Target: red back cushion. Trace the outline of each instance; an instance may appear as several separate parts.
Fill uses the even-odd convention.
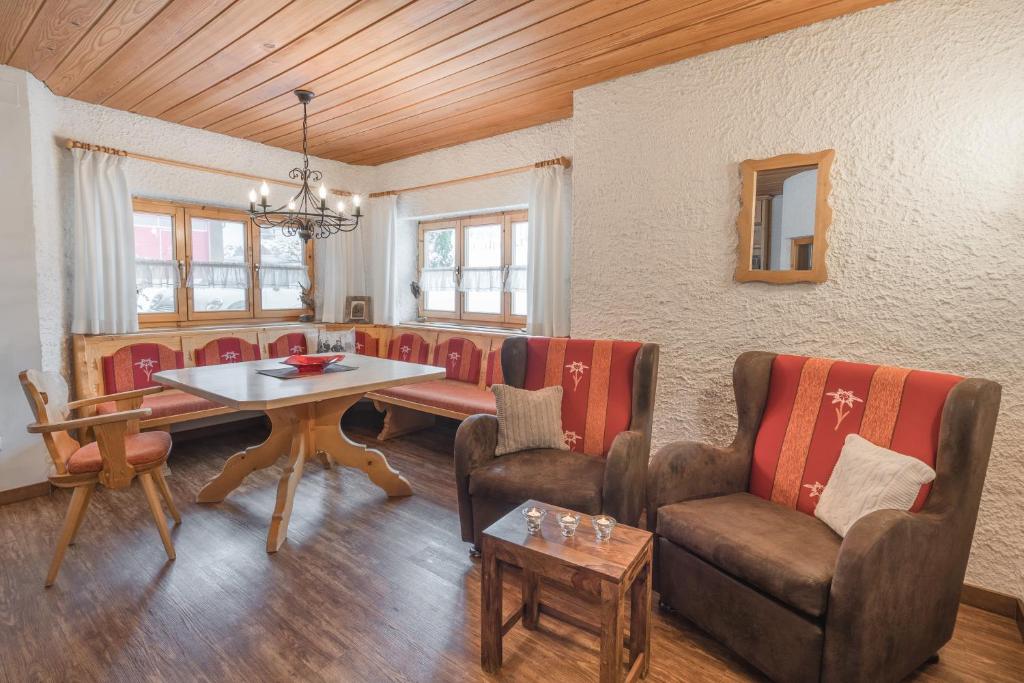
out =
[[[433,365],[446,368],[446,378],[475,384],[479,382],[482,352],[471,340],[459,337],[445,339],[437,345],[434,352]]]
[[[752,494],[811,515],[836,463],[847,435],[855,433],[877,445],[917,458],[934,468],[942,410],[949,392],[962,378],[955,376],[900,368],[794,356],[779,355],[773,361],[768,398],[755,444],[749,489]],[[911,510],[920,510],[931,486],[924,486]]]
[[[504,384],[504,379],[501,362],[501,352],[500,348],[491,350],[488,355],[485,379],[485,386],[489,387],[495,384]]]
[[[527,341],[525,388],[532,390],[560,384],[563,388],[562,419],[566,445],[573,451],[604,457],[617,434],[628,429],[631,421],[632,385],[636,355],[642,345],[637,342],[530,337]]]
[[[356,342],[355,351],[359,354],[376,357],[378,356],[378,339],[361,330],[357,330],[355,334]]]
[[[430,346],[421,336],[415,333],[406,332],[390,340],[387,357],[391,359],[424,364],[428,363]]]
[[[184,368],[183,353],[155,343],[142,343],[121,347],[113,355],[101,357],[105,394],[111,394],[157,386],[156,382],[151,379],[151,375],[162,370]]]
[[[268,352],[270,358],[278,358],[298,354],[307,354],[307,342],[305,334],[300,332],[284,334],[268,344]]]
[[[195,361],[197,366],[205,366],[241,362],[261,359],[258,345],[237,337],[222,337],[208,343],[195,351]]]

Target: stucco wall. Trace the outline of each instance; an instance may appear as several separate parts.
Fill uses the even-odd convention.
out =
[[[1024,41],[1024,14],[1017,0],[906,0],[577,91],[574,118],[574,263],[572,313],[574,337],[630,335],[662,344],[655,432],[656,444],[679,438],[727,442],[735,428],[729,370],[743,350],[760,349],[887,363],[991,378],[1004,386],[1002,405],[967,581],[1024,597],[1024,343],[1024,254]],[[828,283],[778,286],[734,283],[740,160],[835,148]]]

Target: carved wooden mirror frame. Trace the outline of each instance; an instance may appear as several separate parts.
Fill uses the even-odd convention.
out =
[[[740,164],[742,178],[741,207],[737,222],[739,235],[738,258],[734,279],[741,282],[757,281],[781,284],[799,282],[811,282],[820,283],[827,280],[826,258],[827,246],[827,232],[832,220],[832,210],[829,204],[829,195],[831,191],[830,170],[836,151],[830,149],[819,152],[806,154],[788,154],[760,160],[747,159]],[[756,270],[751,268],[754,217],[756,205],[757,173],[762,171],[816,165],[817,171],[814,233],[812,252],[812,268],[808,270]]]

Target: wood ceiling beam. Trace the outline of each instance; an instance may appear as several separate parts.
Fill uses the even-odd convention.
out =
[[[110,6],[112,0],[47,0],[34,17],[9,62],[12,66],[28,71],[44,82],[48,80],[51,74]]]

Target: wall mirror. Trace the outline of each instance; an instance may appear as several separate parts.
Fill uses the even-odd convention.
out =
[[[748,160],[741,163],[742,185],[741,208],[738,220],[739,238],[739,253],[735,277],[739,281],[759,281],[777,283],[806,282],[824,282],[827,278],[825,259],[827,247],[827,230],[831,222],[831,209],[828,202],[831,187],[830,172],[834,149],[810,154],[789,154],[762,160]]]

